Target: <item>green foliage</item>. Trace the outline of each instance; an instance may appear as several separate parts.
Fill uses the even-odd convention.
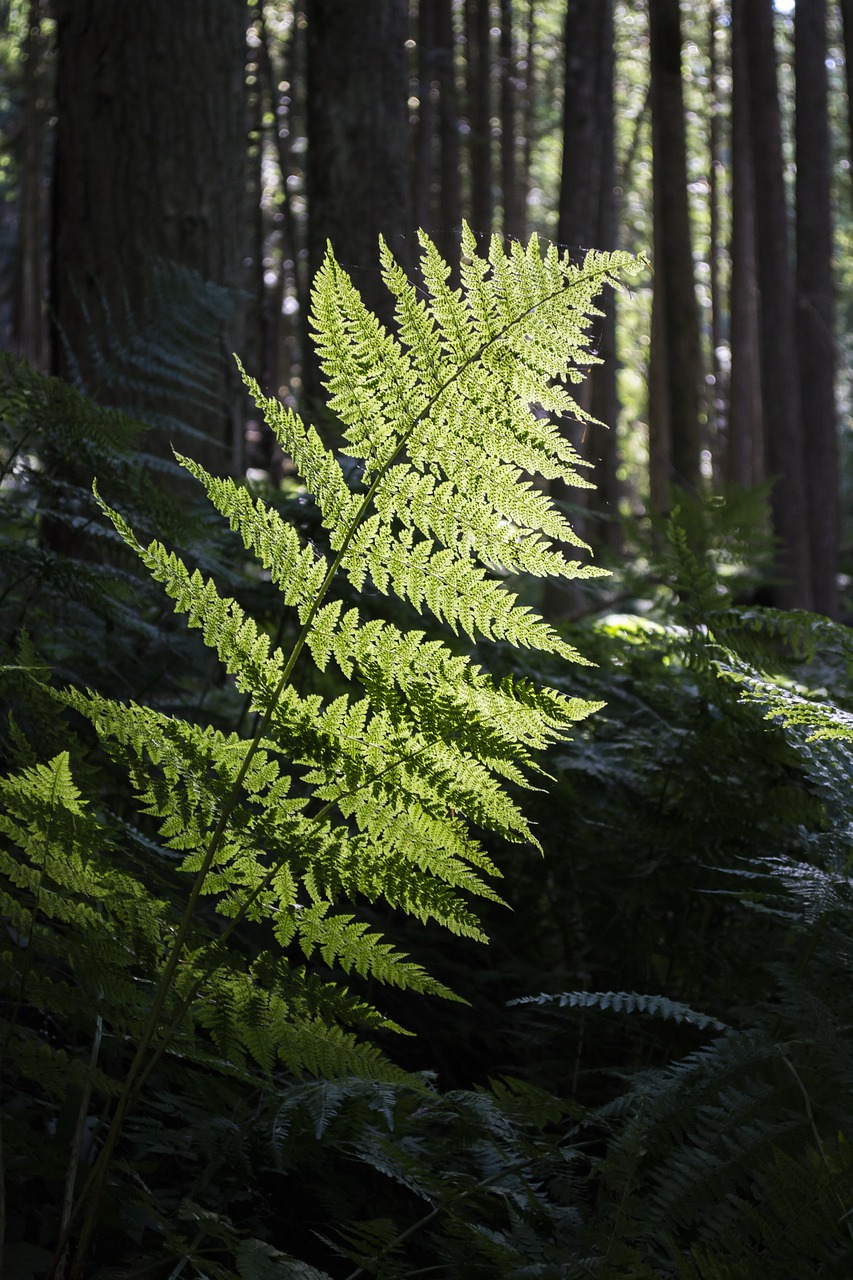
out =
[[[529,408],[533,365],[552,410],[567,388],[554,380],[557,342],[582,351],[590,269],[604,282],[617,262],[594,258],[574,270],[522,249],[466,265],[465,291],[452,295],[427,244],[428,292],[414,292],[385,253],[385,273],[399,304],[397,337],[377,326],[330,255],[317,286],[316,319],[347,462],[296,416],[252,389],[304,482],[291,501],[179,462],[215,516],[199,523],[167,495],[180,529],[151,532],[129,439],[116,441],[90,513],[109,555],[93,560],[73,541],[49,548],[58,574],[6,593],[3,676],[8,695],[1,832],[6,1269],[25,1275],[113,1274],[284,1277],[672,1277],[686,1280],[849,1274],[851,1136],[850,641],[848,629],[813,616],[731,605],[761,531],[757,494],[680,506],[643,581],[629,568],[614,591],[634,611],[557,629],[512,594],[522,571],[550,572],[566,526],[524,474],[574,461]],[[61,443],[47,407],[70,393],[10,364],[4,420],[40,423],[27,447],[6,443],[5,566],[38,554],[54,468],[42,464]],[[162,609],[164,596],[196,641],[217,675],[153,677],[117,682],[96,661],[107,622],[81,623],[96,660],[53,632],[48,615],[91,564],[104,568],[94,610],[166,652],[189,641]],[[64,404],[84,424],[102,413],[77,396]],[[473,944],[493,936],[491,965],[472,964]],[[502,316],[508,296],[523,322],[524,342]],[[62,525],[83,500],[82,466]]]
[[[446,267],[424,237],[423,295],[407,282],[383,246],[383,275],[396,301],[397,335],[382,330],[330,253],[315,285],[313,325],[345,452],[358,461],[349,476],[314,429],[248,384],[320,513],[329,549],[323,553],[262,498],[179,457],[279,593],[283,647],[242,605],[218,557],[181,554],[138,534],[125,515],[97,496],[114,534],[108,572],[131,551],[217,658],[234,715],[230,726],[134,696],[120,700],[97,679],[56,689],[44,682],[32,645],[6,664],[27,714],[49,701],[66,748],[16,767],[4,783],[3,875],[10,906],[6,966],[20,993],[7,1012],[6,1048],[12,1097],[35,1081],[47,1156],[25,1148],[32,1119],[19,1115],[7,1175],[26,1189],[39,1177],[53,1206],[38,1222],[39,1247],[58,1248],[51,1273],[89,1274],[91,1241],[98,1266],[122,1257],[128,1235],[164,1261],[185,1258],[202,1274],[233,1274],[201,1259],[219,1241],[243,1275],[299,1274],[299,1267],[258,1236],[246,1236],[220,1213],[236,1159],[225,1142],[202,1169],[189,1157],[178,1203],[146,1171],[161,1166],[197,1090],[222,1092],[221,1115],[243,1087],[269,1096],[283,1075],[406,1080],[372,1038],[401,1027],[378,1006],[383,985],[450,999],[449,987],[385,939],[374,919],[379,905],[477,940],[485,937],[469,900],[495,901],[496,861],[473,829],[531,847],[538,842],[511,788],[527,788],[539,754],[598,705],[518,676],[493,677],[465,650],[462,634],[577,660],[579,652],[514,596],[504,580],[518,572],[589,577],[595,570],[563,559],[553,542],[582,544],[526,471],[581,484],[575,454],[541,410],[584,417],[566,388],[589,357],[587,330],[598,292],[636,264],[624,254],[590,254],[581,268],[534,243],[505,252],[496,238],[485,260],[466,231],[462,291],[449,290]],[[50,455],[50,403],[66,397],[90,451],[92,410],[60,385],[35,380],[21,414],[48,424],[26,463],[33,475]],[[101,418],[116,467],[100,468],[99,489],[124,504],[132,423],[115,413]],[[405,629],[351,601],[351,592],[393,594],[452,633]],[[525,1213],[515,1210],[481,1229],[480,1248],[495,1260],[508,1258]],[[65,1072],[82,1090],[70,1163],[54,1117],[64,1098],[58,1077]],[[495,1152],[484,1151],[471,1176],[513,1203],[524,1198]],[[474,1106],[483,1130],[500,1127],[501,1107],[481,1099]],[[102,800],[87,807],[72,778],[102,789]],[[9,721],[9,756],[33,754]],[[363,1225],[346,1246],[366,1259]],[[386,1253],[386,1227],[375,1227],[373,1253]],[[24,555],[40,555],[42,539],[25,534]],[[210,1209],[204,1208],[212,1178],[221,1183]]]
[[[539,1044],[540,1079],[555,1077],[560,1061],[573,1065],[572,1090],[590,1107],[576,1136],[596,1145],[589,1171],[593,1198],[568,1275],[718,1277],[846,1276],[853,1245],[850,1227],[853,1182],[849,1158],[851,1063],[848,957],[853,926],[849,889],[850,769],[849,742],[837,732],[849,708],[849,632],[813,616],[728,608],[713,576],[704,578],[683,537],[668,542],[687,563],[685,576],[672,579],[677,604],[666,623],[620,617],[597,624],[603,668],[588,681],[609,706],[586,730],[580,752],[559,753],[565,772],[555,794],[566,806],[583,794],[585,815],[562,845],[571,878],[553,866],[559,837],[538,827],[550,857],[551,920],[569,908],[572,928],[554,931],[551,954],[569,978],[580,973],[590,989],[515,1001],[526,1035]],[[673,1003],[710,1013],[669,1032],[665,1018]],[[613,1009],[663,1014],[660,1032],[635,1013],[615,1034]],[[602,980],[629,980],[642,995],[595,991]],[[583,899],[571,896],[577,885],[596,888]]]

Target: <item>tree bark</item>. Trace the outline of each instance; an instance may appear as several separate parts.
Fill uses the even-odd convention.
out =
[[[711,380],[707,397],[709,447],[715,460],[720,455],[726,426],[724,374],[721,353],[724,336],[724,312],[723,308],[720,179],[724,170],[721,122],[722,118],[718,50],[718,32],[719,16],[717,0],[711,0],[708,10],[709,91],[708,116],[709,277],[711,340],[710,367]]]
[[[535,131],[536,79],[535,50],[536,4],[535,0],[528,0],[525,30],[524,75],[524,89],[521,107],[522,129],[521,183],[523,195],[521,212],[522,216],[523,236],[527,235],[527,202],[531,184],[532,152]]]
[[[796,177],[796,313],[812,582],[814,609],[834,618],[838,613],[837,568],[840,520],[839,499],[839,445],[835,397],[834,310],[832,265],[833,249],[830,176],[830,155],[826,59],[827,55],[826,0],[799,0],[795,15],[795,66],[796,84],[795,117]]]
[[[493,217],[491,111],[491,62],[490,9],[489,0],[466,0],[465,8],[466,18],[468,109],[470,169],[470,220],[473,231],[479,236],[487,237],[491,234]]]
[[[775,567],[774,601],[781,608],[811,608],[813,603],[809,547],[799,373],[794,310],[794,284],[789,245],[775,51],[773,0],[732,0],[741,7],[749,74],[749,100],[754,182],[762,367],[762,392],[766,429],[767,468],[775,480],[771,500],[774,532],[778,540]]]
[[[846,98],[848,130],[848,154],[853,162],[853,0],[840,0],[843,33],[845,78],[847,91]]]
[[[446,260],[452,265],[451,284],[458,286],[462,205],[458,94],[456,83],[456,36],[452,0],[436,0],[436,46],[439,101],[438,113],[439,151],[439,204],[437,242]]]
[[[322,263],[327,241],[331,240],[338,260],[351,274],[368,307],[389,323],[393,314],[392,301],[380,278],[378,237],[383,234],[401,265],[409,269],[411,249],[408,77],[405,43],[408,35],[407,0],[374,0],[358,5],[349,0],[308,0],[305,9],[307,19],[308,249],[312,277]],[[309,376],[309,391],[317,394],[316,380]]]
[[[38,369],[46,370],[48,366],[48,332],[45,302],[46,288],[46,214],[44,161],[46,124],[44,52],[45,40],[42,29],[43,14],[41,0],[30,0],[27,16],[27,27],[22,47],[23,63],[22,95],[23,99],[19,160],[19,190],[13,312],[13,337],[15,349]]]
[[[117,5],[111,0],[56,0],[57,100],[51,299],[53,312],[52,361],[55,372],[77,378],[91,393],[167,424],[160,447],[166,450],[173,431],[184,423],[205,435],[185,446],[215,469],[239,469],[242,464],[242,395],[231,353],[243,349],[242,328],[252,222],[246,203],[245,45],[247,12],[242,0],[153,0],[141,5]],[[152,365],[152,382],[129,403],[130,388],[114,366],[115,329],[129,309],[131,332],[121,340],[133,342],[142,324],[142,374],[147,350],[174,349],[172,298],[152,298],[165,279],[158,266],[196,272],[200,280],[220,286],[211,322],[209,393],[203,404],[187,406],[181,378],[169,388]]]
[[[598,223],[601,188],[601,158],[602,122],[600,117],[601,43],[601,18],[604,8],[600,0],[567,0],[564,33],[565,65],[563,121],[563,152],[558,214],[557,237],[560,246],[567,247],[574,261],[582,261],[586,251],[594,246]]]
[[[668,511],[670,488],[673,482],[672,463],[670,392],[668,375],[667,338],[664,309],[665,305],[664,282],[665,263],[662,259],[656,265],[652,296],[648,375],[647,380],[648,406],[647,413],[648,425],[649,506],[654,514]]]
[[[598,353],[604,363],[593,367],[591,378],[590,411],[607,428],[593,427],[589,437],[590,448],[587,454],[596,462],[592,477],[596,487],[590,495],[589,507],[605,518],[594,533],[590,530],[595,545],[605,547],[613,554],[621,549],[623,538],[619,515],[619,500],[623,489],[618,477],[619,454],[617,429],[620,412],[617,378],[618,369],[616,331],[618,297],[614,290],[604,300],[605,315],[601,322]],[[598,111],[600,123],[600,184],[596,238],[596,247],[609,251],[617,247],[619,215],[615,171],[615,141],[614,86],[615,64],[613,0],[600,0]]]
[[[517,70],[514,46],[514,13],[512,0],[501,0],[500,50],[501,66],[501,100],[500,107],[501,129],[501,178],[503,213],[503,235],[509,239],[520,239],[523,235],[522,193],[519,182],[516,130],[517,98]]]
[[[565,19],[563,145],[557,240],[580,263],[588,249],[596,246],[611,247],[616,235],[614,177],[612,0],[568,0]],[[608,542],[607,521],[594,518],[593,512],[606,518],[617,514],[615,429],[618,416],[615,377],[615,332],[612,327],[612,294],[603,301],[608,314],[601,323],[599,351],[612,365],[594,365],[575,394],[581,408],[601,419],[605,426],[567,421],[564,428],[576,447],[595,467],[587,477],[597,485],[596,491],[571,489],[561,483],[552,484],[552,495],[591,514],[582,520],[576,515],[574,525],[596,550]],[[545,605],[553,617],[572,609],[573,595],[562,588],[546,592]]]
[[[749,116],[749,70],[744,40],[742,6],[736,3],[732,10],[731,39],[732,99],[731,116],[731,231],[730,338],[731,360],[725,474],[728,481],[743,486],[754,485],[765,478],[757,279],[754,187]]]
[[[434,85],[436,65],[436,0],[420,0],[418,11],[417,62],[418,68],[418,117],[415,138],[412,191],[412,205],[415,225],[432,235],[432,200],[434,165],[435,117]]]
[[[655,278],[662,342],[655,355],[664,362],[669,418],[669,468],[672,481],[691,492],[698,489],[700,478],[700,441],[699,428],[701,365],[699,314],[696,294],[687,184],[685,121],[681,73],[681,40],[679,0],[649,0],[651,98],[653,142],[653,202]],[[656,435],[663,438],[667,433],[658,428]]]

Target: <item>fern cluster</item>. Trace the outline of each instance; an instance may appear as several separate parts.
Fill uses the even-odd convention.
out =
[[[388,333],[368,311],[330,250],[314,289],[313,326],[345,453],[357,461],[349,476],[314,428],[246,382],[320,512],[329,550],[308,541],[266,501],[180,457],[281,598],[283,649],[206,568],[139,534],[112,504],[97,498],[112,527],[219,660],[226,684],[246,700],[236,730],[91,687],[51,688],[27,661],[29,677],[78,728],[74,754],[27,762],[4,786],[3,877],[11,914],[3,961],[20,994],[3,1012],[7,1079],[27,1079],[48,1114],[74,1106],[81,1135],[95,1116],[95,1141],[76,1140],[56,1208],[43,1215],[56,1273],[84,1274],[91,1242],[120,1205],[148,1202],[118,1157],[133,1135],[140,1101],[168,1084],[172,1063],[257,1085],[277,1073],[403,1078],[370,1037],[400,1027],[377,1006],[376,983],[451,998],[449,988],[385,939],[366,913],[377,902],[469,938],[484,938],[470,899],[495,900],[496,864],[477,831],[536,846],[530,824],[508,787],[526,788],[540,750],[563,737],[598,704],[519,678],[490,676],[469,654],[470,641],[486,638],[579,661],[577,650],[515,597],[506,580],[519,573],[588,576],[598,571],[562,556],[555,543],[582,545],[531,474],[582,484],[578,459],[549,414],[584,416],[568,389],[591,359],[588,330],[597,294],[636,264],[625,254],[592,254],[578,267],[552,248],[492,245],[485,259],[466,230],[462,290],[448,287],[448,269],[424,237],[421,291],[408,282],[383,246],[383,276],[396,301],[396,332]],[[72,780],[80,768],[125,776],[130,788],[111,815],[88,808]],[[352,593],[394,595],[450,632],[404,629],[352,602]],[[7,1176],[28,1183],[27,1125],[7,1144]],[[334,665],[339,694],[317,693],[315,673]],[[63,1148],[57,1141],[46,1163],[56,1191]],[[70,1098],[69,1043],[85,1098]],[[109,475],[100,487],[117,504],[123,495]],[[57,973],[32,962],[54,950]],[[129,842],[131,858],[112,857],[116,843]],[[86,998],[68,994],[79,978]]]
[[[591,675],[587,688],[610,693],[608,709],[594,720],[578,752],[560,752],[564,804],[582,788],[586,818],[563,845],[572,880],[550,872],[556,911],[571,905],[570,890],[599,876],[597,894],[576,905],[550,994],[514,1001],[525,1033],[540,1046],[542,1080],[563,1070],[573,1094],[587,1109],[575,1134],[598,1148],[589,1166],[590,1205],[566,1275],[699,1280],[847,1276],[852,1254],[850,962],[853,916],[849,880],[850,785],[849,716],[850,637],[846,628],[813,616],[731,608],[711,576],[703,583],[694,558],[684,579],[674,580],[681,602],[666,621],[611,617],[595,627],[618,670]],[[596,991],[601,978],[632,978],[633,992]],[[586,978],[588,990],[559,986],[559,965],[569,981]],[[681,557],[693,556],[683,538],[670,539]],[[552,855],[559,836],[542,831]]]

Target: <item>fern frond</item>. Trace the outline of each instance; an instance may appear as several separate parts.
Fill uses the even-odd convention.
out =
[[[515,1005],[535,1005],[541,1007],[569,1008],[610,1010],[617,1013],[645,1013],[678,1023],[688,1023],[702,1030],[710,1027],[716,1031],[727,1030],[726,1024],[706,1014],[697,1012],[684,1004],[656,994],[639,994],[635,992],[596,992],[580,991],[554,994],[545,993],[515,999],[509,1003]]]
[[[244,378],[317,508],[329,541],[326,552],[249,490],[178,456],[259,566],[284,611],[275,642],[270,618],[255,620],[224,556],[200,547],[195,559],[145,535],[137,512],[119,512],[99,497],[112,553],[130,550],[220,662],[222,707],[245,698],[237,732],[203,723],[198,707],[187,716],[83,686],[44,696],[94,726],[106,755],[117,819],[108,839],[73,787],[66,757],[32,762],[0,794],[0,902],[11,921],[0,955],[3,976],[20,974],[29,937],[47,964],[24,988],[26,999],[73,1026],[73,1043],[90,1044],[92,1017],[110,1030],[110,1050],[124,1078],[85,1184],[74,1272],[81,1274],[110,1170],[146,1206],[149,1192],[115,1153],[141,1092],[159,1097],[152,1080],[183,1070],[256,1086],[278,1072],[412,1082],[368,1040],[372,1032],[402,1029],[350,986],[383,984],[453,999],[447,987],[380,932],[366,903],[384,903],[469,938],[484,938],[471,899],[500,900],[490,882],[499,872],[474,829],[536,848],[537,840],[515,797],[539,770],[535,754],[562,738],[598,704],[519,679],[490,677],[464,650],[464,642],[495,639],[581,663],[581,655],[507,587],[514,574],[590,577],[599,571],[562,555],[563,546],[584,546],[552,501],[528,479],[534,473],[584,486],[583,463],[549,415],[587,417],[568,391],[592,360],[589,335],[599,293],[636,264],[625,255],[589,255],[581,268],[535,240],[506,252],[496,238],[483,258],[466,228],[461,290],[447,288],[447,268],[424,237],[420,298],[382,245],[382,268],[398,310],[394,335],[369,313],[330,250],[315,284],[312,319],[332,410],[355,466],[346,470],[316,430]],[[497,1105],[474,1094],[457,1108],[471,1137],[461,1153],[459,1181],[487,1212],[474,1228],[456,1213],[452,1229],[487,1261],[520,1267],[531,1222],[544,1203],[533,1181],[504,1166],[516,1132]],[[366,1134],[357,1158],[415,1188],[414,1158]],[[444,636],[405,631],[370,612],[388,593],[436,619]],[[188,1199],[189,1218],[234,1254],[233,1225]],[[136,877],[113,875],[111,838],[126,840]],[[290,1266],[288,1258],[251,1248],[243,1269]],[[53,1096],[61,1060],[50,1052],[42,1089]],[[110,1071],[86,1077],[106,1098],[114,1087]],[[164,1234],[182,1257],[196,1256],[180,1231]],[[23,1063],[37,1035],[10,1038]],[[372,591],[371,605],[351,606],[352,589]],[[319,681],[302,671],[309,656],[320,670],[335,664]],[[83,833],[103,859],[83,855]]]

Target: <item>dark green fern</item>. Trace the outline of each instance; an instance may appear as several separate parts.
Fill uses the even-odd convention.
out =
[[[159,541],[141,539],[118,509],[121,488],[107,481],[98,500],[114,529],[222,663],[225,681],[247,699],[249,730],[230,731],[89,688],[55,692],[56,707],[94,730],[110,769],[124,771],[134,798],[117,823],[105,814],[107,844],[134,827],[138,872],[102,892],[95,836],[83,848],[42,835],[85,821],[66,756],[10,776],[4,876],[18,903],[6,953],[21,994],[5,1017],[6,1052],[13,1073],[30,1073],[48,1108],[65,1104],[61,1079],[67,1054],[35,1017],[42,981],[19,938],[33,937],[55,947],[66,985],[75,971],[56,892],[67,888],[68,927],[100,958],[89,1006],[73,1002],[87,1110],[99,1116],[97,1143],[80,1144],[65,1176],[64,1208],[51,1219],[56,1247],[51,1274],[87,1275],[92,1240],[107,1259],[103,1223],[148,1199],[119,1158],[142,1100],[169,1076],[170,1063],[257,1083],[277,1072],[403,1079],[370,1037],[398,1026],[378,1008],[377,985],[387,984],[448,998],[451,992],[371,927],[363,908],[378,901],[467,937],[483,938],[470,898],[497,899],[490,882],[498,871],[475,829],[536,846],[535,836],[508,785],[527,788],[541,749],[562,738],[598,704],[517,678],[492,679],[469,655],[469,641],[491,638],[579,662],[579,652],[507,590],[508,574],[589,576],[599,572],[580,561],[565,561],[556,543],[583,546],[529,473],[583,485],[575,453],[542,410],[584,417],[567,389],[590,359],[588,328],[599,292],[637,264],[625,254],[590,254],[580,267],[553,248],[492,245],[485,259],[466,230],[461,292],[447,286],[448,269],[424,237],[421,293],[382,248],[384,278],[396,301],[397,333],[391,336],[367,310],[330,251],[315,284],[313,323],[332,408],[340,420],[344,451],[358,462],[352,482],[315,430],[246,381],[320,511],[330,548],[323,554],[263,500],[179,457],[279,591],[293,641],[283,650],[205,568],[193,567]],[[450,630],[443,639],[408,630],[350,603],[352,590],[395,595]],[[316,671],[334,663],[345,691],[327,699],[312,690],[310,658]],[[109,1043],[108,1076],[97,1075],[86,1032]],[[135,927],[122,924],[125,903],[138,902]],[[32,791],[40,817],[17,816]],[[30,1043],[38,1045],[37,1066],[24,1065]]]

